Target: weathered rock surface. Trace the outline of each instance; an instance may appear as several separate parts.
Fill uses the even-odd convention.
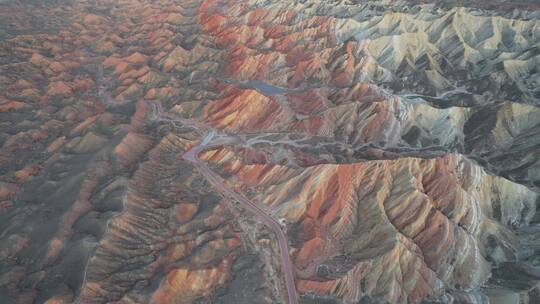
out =
[[[281,267],[275,236],[239,205],[222,196],[182,154],[201,141],[203,131],[184,126],[175,117],[188,118],[238,139],[233,143],[205,151],[199,156],[235,190],[243,194],[285,225],[301,303],[538,303],[540,299],[540,101],[540,17],[537,4],[531,2],[461,1],[463,8],[452,1],[244,1],[222,0],[188,1],[169,0],[7,1],[0,4],[0,303],[281,303],[285,301]]]

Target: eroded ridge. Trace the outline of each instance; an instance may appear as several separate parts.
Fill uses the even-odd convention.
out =
[[[318,303],[539,303],[540,151],[539,64],[540,14],[538,4],[528,0],[512,1],[416,1],[159,0],[8,1],[0,2],[0,303],[279,303],[283,302]]]
[[[152,102],[154,112],[153,119],[169,123],[178,128],[184,127],[193,129],[196,131],[209,130],[196,144],[183,154],[182,158],[187,161],[191,162],[200,172],[223,195],[228,198],[239,202],[273,232],[276,236],[280,254],[281,268],[287,293],[287,303],[295,304],[299,303],[294,280],[295,274],[295,270],[291,261],[288,246],[288,241],[286,235],[278,221],[275,219],[264,210],[241,194],[230,188],[223,181],[221,177],[211,170],[205,162],[200,160],[199,154],[211,148],[240,143],[241,141],[240,137],[217,133],[215,129],[204,125],[195,121],[187,119],[176,118],[172,115],[163,112],[162,105],[158,102]]]

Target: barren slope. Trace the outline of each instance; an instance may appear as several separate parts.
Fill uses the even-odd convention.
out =
[[[199,157],[234,191],[241,193],[283,225],[301,303],[536,303],[540,301],[539,195],[540,191],[540,27],[538,7],[525,1],[514,12],[504,5],[476,4],[412,5],[410,1],[352,1],[120,0],[34,1],[0,2],[0,303],[284,303],[286,295],[276,236],[257,218],[217,189],[199,168],[181,156],[213,137],[235,139],[203,151]]]

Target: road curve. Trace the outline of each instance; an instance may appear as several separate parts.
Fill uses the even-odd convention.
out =
[[[282,266],[282,274],[283,272],[287,292],[289,304],[298,304],[299,302],[294,281],[294,269],[289,254],[287,238],[279,223],[258,206],[247,198],[242,194],[235,191],[226,186],[221,177],[210,169],[207,164],[199,159],[198,156],[201,152],[209,148],[223,145],[232,144],[240,139],[229,136],[224,136],[214,139],[216,133],[211,131],[207,135],[200,143],[189,150],[183,155],[183,159],[191,163],[198,168],[200,173],[209,181],[225,196],[233,199],[239,202],[248,210],[256,216],[269,228],[274,232],[277,238]]]

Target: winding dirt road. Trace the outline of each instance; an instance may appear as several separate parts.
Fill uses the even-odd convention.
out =
[[[210,169],[206,163],[198,158],[198,155],[205,150],[214,147],[241,143],[242,141],[239,137],[225,134],[220,134],[214,129],[200,123],[191,120],[178,118],[163,112],[161,104],[157,103],[152,103],[155,119],[172,123],[175,126],[180,126],[192,128],[198,131],[204,130],[206,134],[199,142],[199,143],[184,153],[183,159],[193,164],[206,179],[224,196],[239,202],[249,211],[271,230],[275,233],[277,239],[280,252],[281,267],[287,292],[288,304],[298,304],[299,302],[294,280],[294,269],[290,258],[287,238],[279,223],[262,209],[242,194],[233,190],[226,185],[221,177]]]

